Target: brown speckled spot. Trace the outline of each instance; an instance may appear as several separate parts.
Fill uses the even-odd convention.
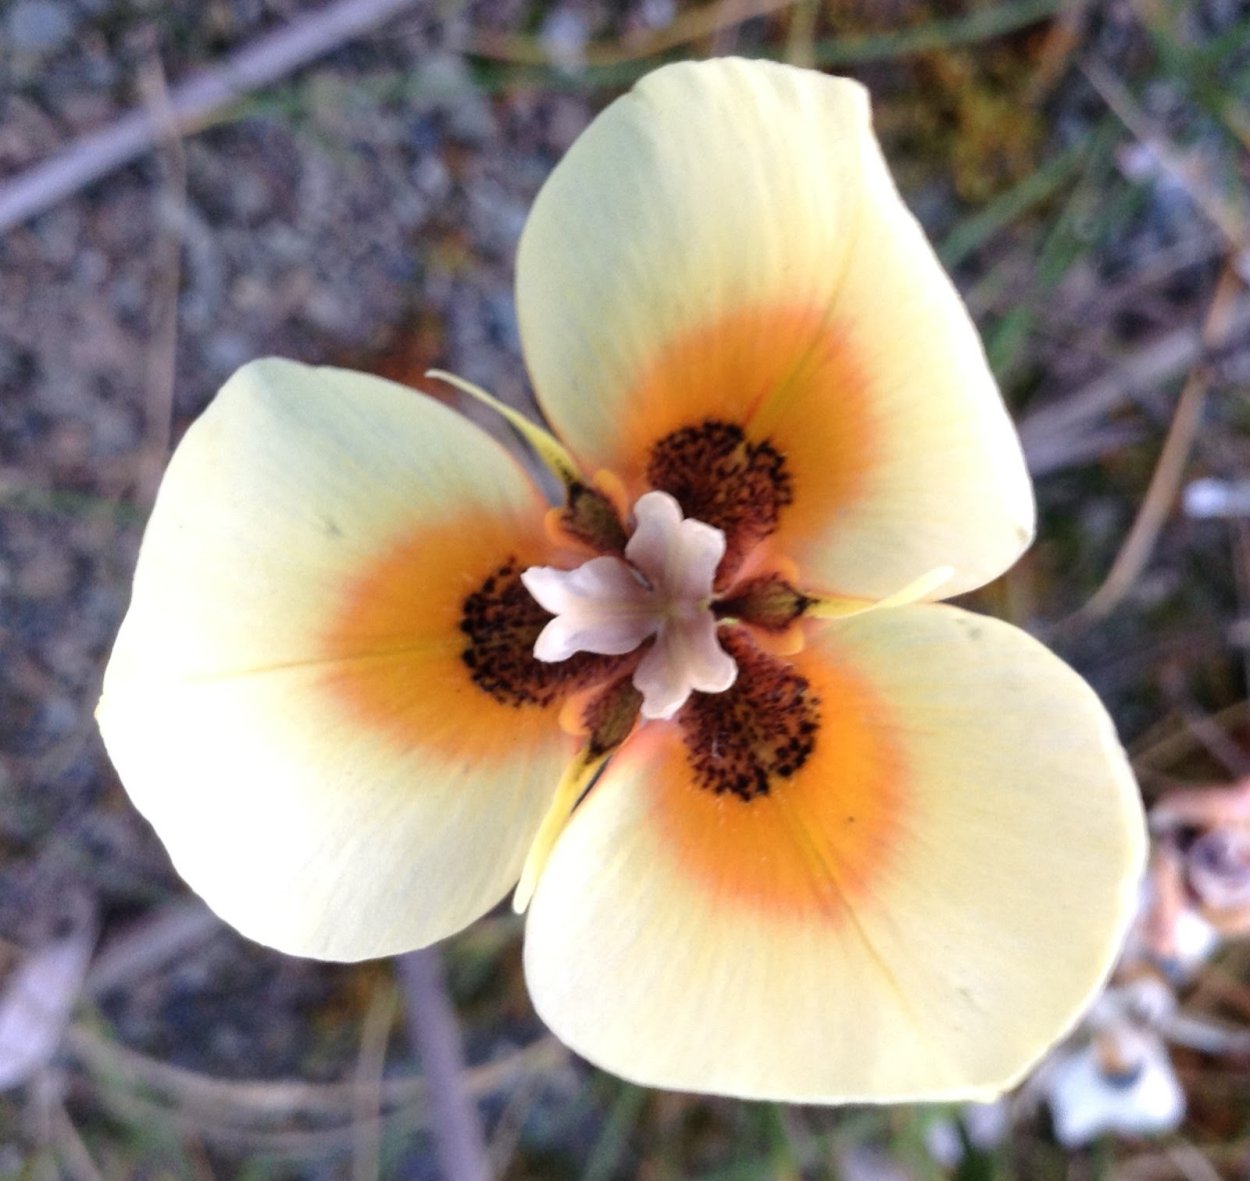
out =
[[[769,441],[750,442],[739,425],[715,420],[708,420],[670,432],[652,447],[645,478],[653,488],[667,492],[677,500],[685,514],[722,530],[726,537],[726,553],[718,570],[717,587],[726,585],[749,550],[775,530],[781,510],[793,500],[792,482],[783,456]]]
[[[632,657],[578,653],[563,662],[541,662],[533,656],[533,647],[539,633],[552,616],[535,601],[520,579],[522,571],[514,558],[510,558],[485,579],[480,588],[465,598],[459,628],[468,641],[460,656],[474,683],[501,704],[549,706],[560,697],[607,679]]]
[[[696,784],[717,794],[731,793],[746,802],[767,794],[802,767],[814,750],[820,727],[820,702],[806,680],[785,663],[761,651],[742,631],[730,628],[722,632],[722,644],[738,663],[738,679],[730,689],[721,694],[694,694],[679,716],[688,759]]]

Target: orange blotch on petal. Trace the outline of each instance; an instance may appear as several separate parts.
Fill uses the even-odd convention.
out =
[[[433,754],[476,761],[514,757],[516,740],[554,727],[562,696],[541,681],[543,669],[534,661],[537,692],[532,702],[520,703],[477,683],[465,655],[471,644],[463,628],[466,600],[487,588],[498,590],[521,571],[550,557],[551,549],[543,534],[541,509],[535,509],[532,522],[465,513],[436,524],[418,525],[364,568],[333,607],[333,621],[323,637],[324,688],[368,728],[384,733],[400,746],[429,749]]]
[[[792,776],[773,779],[767,792],[745,799],[729,791],[716,792],[698,784],[691,759],[716,760],[716,749],[689,752],[676,725],[649,725],[636,735],[621,757],[648,770],[639,780],[648,794],[649,820],[678,872],[692,876],[716,898],[794,919],[820,913],[824,921],[841,923],[895,867],[895,850],[905,822],[908,798],[906,770],[887,706],[852,670],[800,657],[789,666],[808,683],[810,694],[819,701],[819,725],[811,753]]]
[[[657,356],[625,403],[629,409],[616,447],[604,460],[638,495],[647,488],[646,468],[654,446],[679,429],[707,422],[721,422],[741,426],[750,445],[769,444],[779,452],[792,485],[793,499],[782,508],[775,543],[781,553],[791,549],[787,539],[808,537],[827,528],[831,519],[860,495],[873,459],[875,433],[863,368],[825,307],[783,305],[739,310],[676,338]]]

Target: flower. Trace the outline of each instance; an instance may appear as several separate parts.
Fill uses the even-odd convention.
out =
[[[1056,1065],[1049,1097],[1058,1141],[1068,1148],[1081,1147],[1107,1132],[1125,1136],[1153,1136],[1175,1131],[1185,1116],[1185,1097],[1163,1041],[1150,1031],[1125,1030],[1065,1055]]]
[[[370,376],[267,359],[238,372],[177,447],[153,510],[98,713],[118,773],[190,884],[246,935],[293,953],[350,960],[423,946],[461,929],[513,888],[528,910],[524,971],[538,1011],[560,1037],[595,1063],[642,1083],[725,1094],[818,1101],[988,1097],[1014,1082],[1076,1016],[1107,973],[1133,908],[1144,843],[1139,798],[1111,724],[1090,688],[1042,646],[1011,626],[929,601],[973,589],[1007,569],[1031,539],[1034,508],[1020,450],[967,313],[891,183],[858,84],[770,63],[724,60],[660,68],[596,119],[541,190],[519,245],[517,299],[524,353],[552,434],[504,411],[563,484],[563,505],[548,511],[534,481],[493,439],[439,403]]]
[[[1221,934],[1198,909],[1186,880],[1184,863],[1179,851],[1162,841],[1152,851],[1141,889],[1137,914],[1130,927],[1115,975],[1156,973],[1175,986],[1189,979],[1221,946]]]
[[[1186,1108],[1185,1097],[1158,1029],[1175,1011],[1175,997],[1158,979],[1142,978],[1106,991],[1098,1000],[1086,1019],[1092,1035],[1084,1045],[1058,1051],[1040,1072],[1041,1084],[1052,1112],[1056,1137],[1067,1148],[1079,1147],[1108,1132],[1126,1136],[1151,1136],[1173,1131],[1182,1123]]]
[[[1154,859],[1163,896],[1158,909],[1165,914],[1175,911],[1190,918],[1191,923],[1210,932],[1211,941],[1250,932],[1250,779],[1243,779],[1233,784],[1184,789],[1164,795],[1151,810],[1150,827],[1159,839]]]

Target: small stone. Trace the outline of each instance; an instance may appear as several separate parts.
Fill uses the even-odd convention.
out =
[[[14,49],[24,53],[51,53],[65,46],[74,36],[75,18],[66,5],[49,0],[18,0],[9,11],[4,25]]]
[[[584,16],[578,11],[570,7],[561,7],[551,11],[542,24],[539,38],[553,65],[562,73],[575,75],[583,71],[586,63],[585,52],[590,36]]]
[[[413,82],[419,108],[427,105],[443,112],[448,133],[452,139],[466,145],[476,145],[489,141],[496,133],[495,117],[490,103],[478,88],[464,58],[457,54],[445,52],[424,56],[415,69]]]

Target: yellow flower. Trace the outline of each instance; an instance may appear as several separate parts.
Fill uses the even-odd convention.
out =
[[[650,1085],[816,1102],[988,1096],[1013,1083],[1073,1021],[1106,974],[1134,904],[1144,840],[1138,795],[1107,715],[1081,679],[1025,633],[927,600],[973,589],[1007,569],[1031,539],[1034,507],[1021,453],[967,314],[886,173],[859,85],[770,63],[723,60],[659,69],[595,120],[542,190],[519,245],[517,299],[526,362],[557,439],[532,425],[521,429],[566,485],[564,507],[549,511],[526,472],[484,433],[439,404],[373,377],[268,359],[243,368],[190,430],[173,457],[143,542],[132,601],[106,675],[99,724],[122,779],[190,884],[246,935],[293,953],[351,960],[425,945],[463,928],[521,881],[527,981],[539,1013],[567,1043],[603,1067]]]

